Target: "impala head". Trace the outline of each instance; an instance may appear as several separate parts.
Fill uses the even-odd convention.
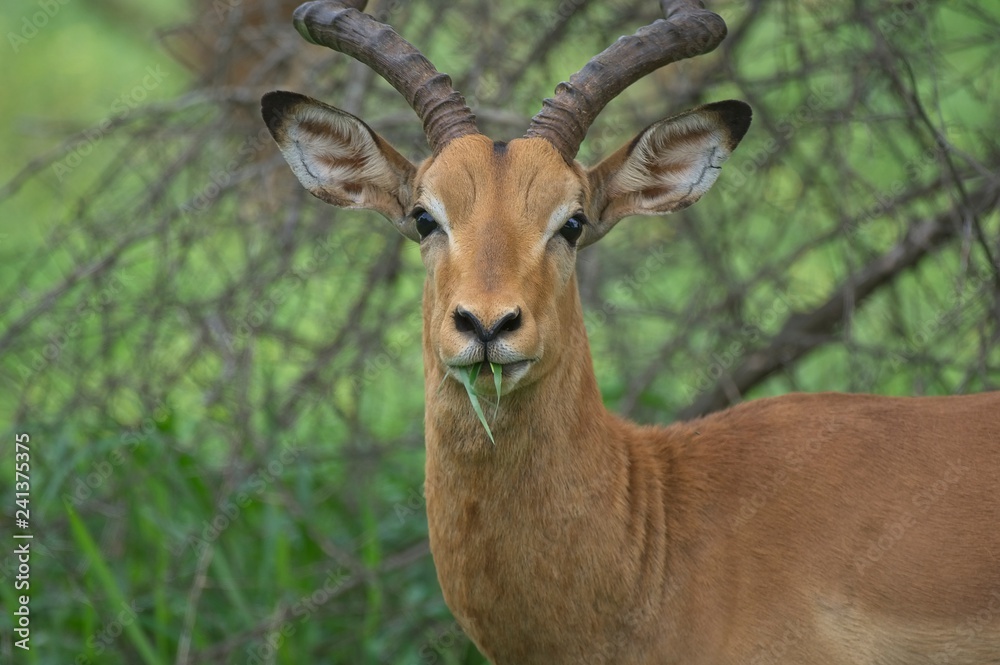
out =
[[[544,375],[560,358],[572,336],[584,334],[574,276],[577,251],[604,236],[623,216],[668,213],[694,203],[707,191],[750,124],[750,107],[739,101],[716,102],[653,124],[601,163],[588,170],[574,159],[590,123],[610,100],[639,77],[667,63],[713,49],[726,33],[724,23],[695,2],[663,0],[666,21],[659,21],[607,49],[556,91],[532,121],[525,137],[501,144],[478,133],[474,117],[448,79],[394,32],[360,12],[361,2],[313,2],[300,7],[295,16],[297,29],[309,39],[349,54],[374,68],[405,96],[422,120],[433,154],[418,166],[411,163],[357,117],[307,97],[287,92],[271,92],[263,98],[263,117],[294,173],[310,192],[335,206],[375,210],[391,221],[403,235],[418,243],[428,275],[424,294],[425,358],[447,371],[487,361],[503,365],[504,393]]]

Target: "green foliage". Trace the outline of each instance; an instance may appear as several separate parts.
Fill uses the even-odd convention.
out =
[[[492,432],[487,421],[474,386],[482,369],[487,364],[484,362],[461,368],[457,370],[465,388],[472,407],[480,422],[483,426],[491,442],[495,445],[496,443]],[[499,397],[500,373],[494,368],[496,367],[493,363],[489,363],[490,367],[495,379],[497,392],[497,407],[499,407]]]
[[[4,464],[15,431],[32,434],[32,648],[23,663],[484,663],[443,603],[428,548],[424,513],[419,252],[371,213],[333,210],[303,195],[262,130],[254,99],[261,89],[306,85],[285,80],[286,70],[308,67],[309,93],[337,104],[350,102],[355,72],[340,55],[321,61],[304,41],[292,62],[278,58],[294,31],[272,20],[271,42],[255,33],[237,54],[259,78],[201,85],[151,40],[153,26],[188,15],[239,26],[253,3],[225,2],[186,8],[165,0],[127,12],[124,5],[70,2],[3,67],[0,136],[13,156],[0,169],[0,345],[0,418]],[[614,101],[591,130],[580,157],[591,162],[626,143],[643,125],[702,101],[741,96],[755,106],[755,125],[705,201],[668,219],[626,220],[600,244],[581,252],[579,276],[597,376],[609,406],[646,422],[666,422],[780,337],[786,322],[827,302],[922,220],[948,214],[961,199],[946,154],[970,192],[995,175],[1000,95],[995,9],[953,5],[850,3],[871,14],[871,24],[850,20],[848,3],[771,3],[719,2],[733,48],[656,74]],[[733,399],[804,390],[861,390],[889,394],[945,394],[990,389],[1000,383],[995,287],[966,214],[963,235],[858,304],[816,346]],[[518,136],[543,97],[602,46],[654,16],[657,3],[428,3],[383,3],[391,21],[456,79],[495,138]],[[427,154],[416,121],[395,92],[378,82],[358,101],[363,117],[409,155]],[[17,32],[36,9],[30,3],[0,17],[2,33]],[[463,381],[476,414],[493,437],[473,384],[485,367],[478,363]],[[978,216],[987,244],[996,250],[1000,221],[996,211]],[[13,606],[10,558],[0,568],[0,599]],[[926,101],[931,122],[918,121],[912,98]],[[142,88],[148,67],[160,67],[165,77]],[[953,149],[940,150],[931,129],[942,130]],[[501,372],[491,365],[498,404],[500,409]],[[910,199],[883,204],[901,186]],[[10,635],[10,613],[0,619],[0,635]],[[113,121],[87,142],[85,131]],[[139,85],[143,104],[126,103]],[[566,7],[579,12],[561,24]]]

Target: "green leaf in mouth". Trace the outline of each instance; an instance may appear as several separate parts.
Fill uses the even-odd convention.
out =
[[[491,361],[490,362],[490,367],[493,374],[496,394],[496,402],[494,416],[495,420],[498,413],[501,392],[502,374],[502,366]]]
[[[466,390],[472,406],[481,423],[485,429],[491,442],[495,447],[495,440],[491,430],[488,424],[476,393],[473,386],[479,375],[482,367],[486,363],[477,363],[473,365],[457,368],[457,372]]]

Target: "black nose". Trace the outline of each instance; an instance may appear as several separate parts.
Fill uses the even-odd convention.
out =
[[[506,312],[488,327],[474,314],[460,305],[455,311],[453,316],[456,329],[463,333],[474,333],[479,340],[485,344],[496,338],[501,334],[517,330],[521,324],[521,313],[520,308]]]

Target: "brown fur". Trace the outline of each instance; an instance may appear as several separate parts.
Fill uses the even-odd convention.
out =
[[[576,163],[569,166],[541,139],[515,139],[502,151],[482,135],[456,139],[397,189],[415,196],[406,205],[446,212],[448,228],[420,242],[428,274],[424,292],[423,350],[426,388],[426,491],[431,547],[445,599],[466,632],[489,659],[498,665],[641,664],[726,665],[776,663],[811,665],[997,664],[1000,654],[1000,394],[911,399],[839,394],[793,395],[750,402],[701,420],[664,427],[639,427],[605,411],[593,371],[574,272],[575,251],[559,237],[556,227],[580,207],[592,220],[580,244],[596,241],[625,213],[666,211],[697,196],[644,197],[641,190],[661,188],[660,181],[626,191],[617,177],[631,163],[633,181],[645,177],[630,159],[645,135],[588,173]],[[460,305],[488,325],[516,307],[524,322],[493,349],[509,361],[531,359],[525,372],[506,378],[491,445],[459,381],[444,378],[450,365],[476,362],[468,334],[456,329],[453,316]],[[736,146],[726,120],[707,118],[722,145]],[[669,147],[652,145],[663,164],[679,158]],[[477,386],[492,401],[489,379]],[[704,178],[705,169],[691,168],[692,178]]]

